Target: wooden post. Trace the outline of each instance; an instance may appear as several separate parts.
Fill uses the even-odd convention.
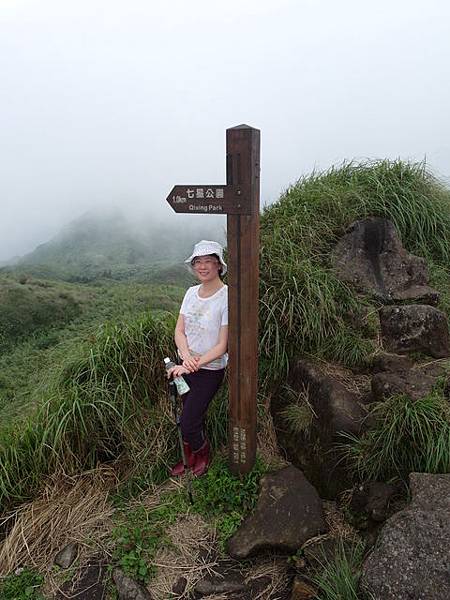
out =
[[[229,273],[229,407],[229,457],[231,470],[236,474],[244,474],[250,471],[254,465],[256,453],[256,434],[258,351],[259,261],[259,209],[260,187],[260,131],[243,125],[226,130],[227,163],[227,186],[242,186],[242,202],[250,214],[227,214],[227,230]]]
[[[244,474],[250,471],[254,465],[256,453],[257,379],[258,369],[258,318],[259,296],[259,206],[260,184],[260,131],[244,124],[226,130],[226,159],[227,185],[176,185],[166,199],[175,212],[197,214],[227,214],[229,305],[229,456],[231,471],[236,474]]]

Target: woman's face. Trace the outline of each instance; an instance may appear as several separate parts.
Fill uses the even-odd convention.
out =
[[[218,259],[215,256],[207,255],[205,256],[195,257],[191,263],[197,277],[200,282],[207,282],[212,281],[218,277],[221,265]]]

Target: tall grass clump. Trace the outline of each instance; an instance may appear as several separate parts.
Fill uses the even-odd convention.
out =
[[[121,325],[105,325],[91,342],[79,348],[74,356],[68,357],[65,365],[49,385],[47,397],[34,415],[17,431],[13,426],[3,430],[0,442],[0,508],[29,497],[40,487],[43,477],[60,469],[68,473],[95,467],[100,462],[123,458],[129,472],[141,470],[161,470],[173,456],[175,447],[175,435],[172,415],[167,401],[165,377],[162,360],[165,355],[173,355],[174,316],[146,316]]]
[[[353,221],[370,216],[386,217],[393,222],[407,250],[425,257],[437,266],[446,266],[450,261],[450,193],[426,169],[425,164],[386,161],[350,163],[302,178],[285,192],[278,201],[264,210],[261,219],[260,349],[265,365],[272,377],[285,373],[293,356],[303,353],[338,361],[351,366],[362,364],[372,349],[370,326],[366,332],[354,324],[353,316],[364,314],[364,302],[348,286],[337,279],[331,268],[330,253],[339,238]]]
[[[338,542],[336,553],[333,558],[327,558],[324,556],[321,562],[321,567],[316,574],[312,577],[312,581],[318,588],[316,597],[320,600],[360,600],[361,596],[359,590],[359,581],[361,574],[364,551],[364,544],[359,542],[348,548],[346,543],[342,540]]]
[[[359,438],[346,434],[348,445],[342,447],[351,467],[356,471],[361,479],[370,480],[386,480],[397,477],[407,481],[409,472],[450,473],[450,410],[448,401],[438,389],[416,401],[405,395],[393,396],[383,402],[375,404],[370,415],[376,424]]]

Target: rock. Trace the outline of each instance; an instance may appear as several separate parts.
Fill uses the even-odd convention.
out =
[[[117,589],[119,600],[151,600],[152,597],[149,591],[143,586],[124,574],[122,570],[115,568],[112,573],[112,577]]]
[[[271,474],[265,475],[261,481],[261,488],[256,508],[250,516],[246,518],[238,530],[228,542],[228,553],[235,558],[242,559],[266,549],[274,549],[293,553],[302,546],[305,541],[316,535],[325,531],[325,523],[321,501],[315,489],[307,480],[301,471],[291,465]]]
[[[349,391],[338,380],[327,375],[320,366],[306,360],[299,360],[289,375],[288,386],[295,392],[303,393],[307,391],[308,400],[313,411],[311,426],[304,433],[291,431],[287,426],[282,412],[292,400],[282,390],[272,398],[272,411],[278,442],[289,460],[304,472],[307,478],[316,488],[322,498],[332,498],[352,485],[339,454],[335,449],[336,442],[342,442],[341,432],[358,435],[361,429],[361,425],[367,414],[355,393]]]
[[[393,373],[384,372],[375,374],[372,379],[372,390],[374,401],[382,401],[391,396],[398,395],[406,395],[415,400],[427,395],[431,392],[436,383],[436,379],[419,371],[410,369],[410,370]]]
[[[413,365],[412,361],[406,356],[402,355],[386,353],[380,353],[373,358],[372,365],[372,372],[375,373],[387,371],[388,372],[392,372],[403,371],[411,369]]]
[[[62,568],[62,569],[66,569],[70,567],[76,558],[78,553],[78,544],[74,543],[69,543],[55,555],[54,563]]]
[[[317,597],[316,596],[317,590],[303,580],[299,576],[295,576],[292,588],[292,592],[290,600],[311,600]]]
[[[412,501],[408,507],[392,516],[383,526],[376,546],[364,562],[360,584],[375,600],[397,600],[405,598],[421,600],[448,600],[450,596],[450,578],[449,574],[450,554],[450,474],[438,475],[411,473],[410,478]]]
[[[406,353],[417,351],[423,352],[437,358],[442,358],[450,355],[450,344],[447,317],[441,310],[425,305],[412,305],[408,306],[399,306],[385,307],[380,310],[380,318],[381,330],[384,344],[391,352]]]
[[[223,594],[242,592],[248,589],[242,574],[235,574],[225,578],[209,577],[199,581],[195,587],[195,592],[204,596],[209,596]]]
[[[425,259],[408,253],[403,247],[392,222],[386,219],[374,217],[354,222],[348,229],[346,233],[338,242],[331,255],[332,263],[339,278],[355,287],[361,293],[373,295],[384,303],[418,302],[435,305],[439,302],[439,293],[428,286],[428,274]]]
[[[83,566],[79,575],[75,576],[74,581],[67,581],[61,586],[61,590],[56,593],[56,600],[66,600],[69,598],[75,598],[78,600],[103,600],[106,596],[107,578],[106,561],[101,556],[90,560],[87,564]]]
[[[363,513],[373,520],[379,522],[383,521],[387,518],[388,514],[389,505],[391,501],[400,491],[396,485],[379,482],[370,482],[359,486],[354,490],[350,506],[351,510],[359,513]]]
[[[186,588],[187,583],[187,579],[184,577],[179,577],[172,587],[172,591],[175,595],[177,597],[182,596]]]

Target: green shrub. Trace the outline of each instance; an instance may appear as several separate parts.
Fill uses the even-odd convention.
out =
[[[443,397],[438,389],[424,397],[414,401],[406,395],[395,396],[376,404],[371,411],[370,418],[375,420],[375,425],[359,438],[346,434],[349,445],[343,446],[350,467],[356,471],[362,479],[375,480],[387,480],[394,477],[399,477],[406,481],[410,472],[446,473],[450,472],[450,411],[447,398]]]

